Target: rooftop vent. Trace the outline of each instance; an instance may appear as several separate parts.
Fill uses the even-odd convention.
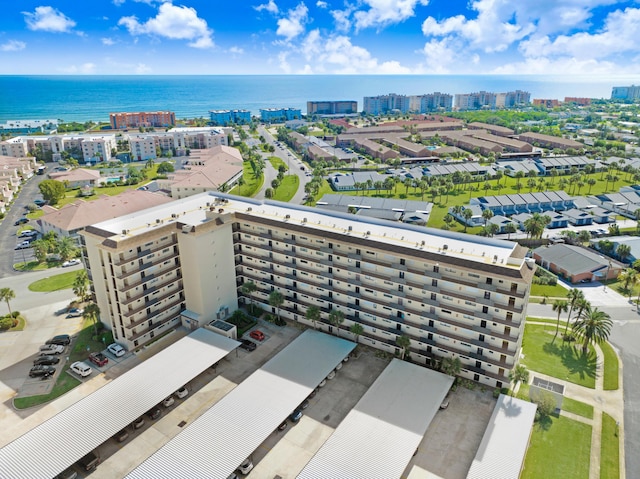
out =
[[[247,212],[251,212],[252,211],[252,207],[248,207],[247,210]]]
[[[288,214],[286,215],[285,216],[285,220],[289,220],[290,219],[290,215]]]
[[[219,208],[218,211],[219,214],[223,214],[224,213],[224,209],[223,208]]]
[[[448,246],[449,245],[445,244],[443,246],[443,251],[447,251],[448,250]],[[424,245],[424,240],[423,243]]]
[[[172,213],[171,216],[172,218],[176,218],[179,216],[175,213]]]
[[[350,231],[350,233],[353,229],[353,227],[352,226],[348,226],[348,231]]]
[[[307,218],[305,216],[302,221],[302,223],[306,223],[307,222]]]
[[[129,233],[129,230],[127,229],[123,229],[122,232],[123,235],[125,235]]]
[[[160,224],[163,222],[161,221],[163,220],[159,219],[154,220],[156,221],[156,224]]]

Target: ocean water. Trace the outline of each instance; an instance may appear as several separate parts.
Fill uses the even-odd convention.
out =
[[[566,96],[597,98],[609,98],[612,87],[634,83],[632,77],[503,76],[435,75],[377,76],[373,75],[315,76],[274,75],[270,76],[0,76],[0,122],[16,119],[61,119],[65,121],[108,121],[110,112],[167,110],[174,111],[178,118],[208,118],[208,110],[244,108],[257,115],[260,108],[283,107],[296,107],[306,114],[306,102],[314,100],[356,100],[361,110],[363,97],[392,93],[411,95],[438,92],[453,94],[482,90],[500,92],[519,89],[529,91],[533,98],[553,98],[562,100]]]

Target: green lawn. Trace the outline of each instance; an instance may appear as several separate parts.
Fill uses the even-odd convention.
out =
[[[619,445],[618,428],[615,420],[609,415],[603,412],[601,441],[600,476],[601,479],[619,479],[620,475],[619,460]]]
[[[258,178],[255,178],[253,170],[249,161],[243,161],[243,178],[244,184],[241,186],[235,185],[229,193],[246,197],[253,197],[262,187],[264,180],[264,175],[262,175]]]
[[[48,292],[73,288],[73,283],[78,273],[77,271],[70,271],[42,279],[31,283],[28,287],[30,291],[39,292]]]
[[[562,408],[564,411],[579,415],[589,419],[593,419],[594,407],[590,405],[564,396]]]
[[[548,285],[532,284],[530,296],[547,296],[550,298],[558,297],[559,298],[566,298],[568,290],[562,286],[557,284],[552,286],[553,285]]]
[[[59,376],[50,394],[16,398],[14,400],[14,406],[18,409],[24,409],[42,404],[57,398],[61,396],[70,390],[81,384],[79,380],[66,373],[66,371],[62,371]]]
[[[26,324],[25,318],[21,315],[18,318],[18,324],[15,326],[10,328],[9,331],[23,331]]]
[[[529,447],[526,456],[520,479],[537,479],[542,478],[565,479],[587,479],[589,475],[591,436],[592,429],[589,425],[560,416],[548,418],[534,425]]]
[[[298,189],[299,185],[299,177],[296,175],[285,175],[280,185],[277,189],[274,195],[273,199],[279,201],[287,202],[291,200],[296,193]]]
[[[312,204],[315,205],[315,202],[322,198],[325,194],[329,194],[336,193],[331,187],[327,180],[322,180],[322,185],[317,195],[315,195],[314,199]]]
[[[594,349],[590,346],[587,356],[583,355],[580,346],[563,345],[561,334],[563,330],[561,326],[557,339],[552,343],[556,326],[551,324],[547,325],[540,325],[526,324],[525,329],[525,334],[523,342],[523,350],[524,358],[521,362],[529,369],[590,388],[595,388],[596,358]]]
[[[284,166],[287,171],[288,169],[287,164],[280,158],[278,157],[272,156],[268,158],[268,160],[276,171],[279,171],[279,166]]]
[[[38,209],[34,211],[27,214],[26,216],[31,220],[33,220],[39,218],[44,215],[44,211],[42,209]],[[34,229],[32,228],[23,228],[26,229]]]
[[[608,342],[605,342],[600,344],[604,357],[604,390],[617,390],[619,386],[618,382],[619,370],[619,364],[618,357],[612,347]]]

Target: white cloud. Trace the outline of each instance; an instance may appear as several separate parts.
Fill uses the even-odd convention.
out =
[[[269,0],[269,2],[268,3],[255,6],[253,8],[258,11],[262,11],[264,10],[275,15],[279,12],[278,6],[277,5],[274,0]]]
[[[575,58],[567,57],[553,59],[538,57],[540,58],[529,58],[519,62],[510,63],[494,69],[491,73],[512,75],[517,74],[549,74],[549,72],[559,75],[588,75],[609,74],[614,71],[618,74],[631,73],[638,73],[640,69],[633,65],[621,68],[611,62],[605,61],[599,61],[594,59],[580,60]]]
[[[322,0],[318,0],[316,3],[316,7],[320,8],[321,9],[325,9],[328,7],[328,3],[327,2]]]
[[[35,31],[62,32],[69,32],[77,23],[58,10],[50,6],[38,6],[33,13],[29,12],[23,12],[28,29]]]
[[[278,26],[276,33],[277,35],[285,37],[286,40],[289,41],[304,32],[304,26],[308,19],[308,9],[304,3],[300,3],[295,8],[288,11],[288,17],[279,19],[277,22]]]
[[[122,17],[117,24],[126,27],[130,34],[135,35],[147,34],[177,40],[190,40],[189,46],[196,48],[210,48],[214,46],[212,38],[212,32],[208,27],[207,22],[203,19],[198,17],[196,9],[184,6],[175,6],[168,2],[161,5],[156,16],[141,24],[135,16]]]
[[[103,37],[101,40],[103,44],[103,45],[110,46],[114,45],[115,43],[115,41],[111,38],[107,37]]]
[[[0,51],[8,52],[12,52],[24,50],[26,47],[26,43],[21,41],[15,40],[10,40],[5,43],[0,45]]]
[[[278,55],[278,60],[280,69],[285,73],[287,74],[291,73],[292,70],[290,65],[288,62],[288,52],[280,52]]]
[[[76,74],[87,75],[96,73],[96,64],[88,62],[80,65],[72,65],[65,67],[61,67],[59,70],[64,73],[69,74]]]
[[[416,6],[427,6],[430,0],[363,0],[363,3],[370,7],[366,10],[359,10],[354,13],[355,23],[357,29],[362,29],[370,27],[379,27],[402,22],[414,16]]]
[[[240,55],[244,54],[244,50],[241,48],[237,46],[231,46],[228,51],[233,54],[236,55]]]
[[[351,27],[351,19],[350,17],[353,11],[353,8],[348,8],[344,10],[334,10],[330,11],[335,23],[337,30],[341,32],[347,32]]]
[[[136,3],[142,3],[150,5],[156,4],[156,0],[132,0]],[[125,1],[127,0],[112,0],[113,4],[117,6],[120,6],[127,2]]]
[[[151,67],[147,66],[146,64],[140,63],[135,66],[135,70],[134,70],[136,74],[148,74],[152,72],[152,71]]]
[[[369,53],[368,49],[352,44],[349,37],[342,35],[334,35],[327,37],[323,37],[318,29],[313,29],[301,43],[300,51],[306,60],[305,66],[298,73],[303,74],[309,72],[308,64],[314,64],[313,73],[364,74],[404,74],[411,73],[410,69],[395,61],[380,62]]]

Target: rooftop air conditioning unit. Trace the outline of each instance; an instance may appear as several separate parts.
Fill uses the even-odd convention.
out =
[[[286,215],[285,216],[285,220],[286,220],[290,219],[290,215],[288,214]]]
[[[156,219],[156,224],[161,224],[162,222],[162,220],[160,219]]]
[[[176,218],[179,216],[175,213],[172,213],[171,216],[172,218]]]

